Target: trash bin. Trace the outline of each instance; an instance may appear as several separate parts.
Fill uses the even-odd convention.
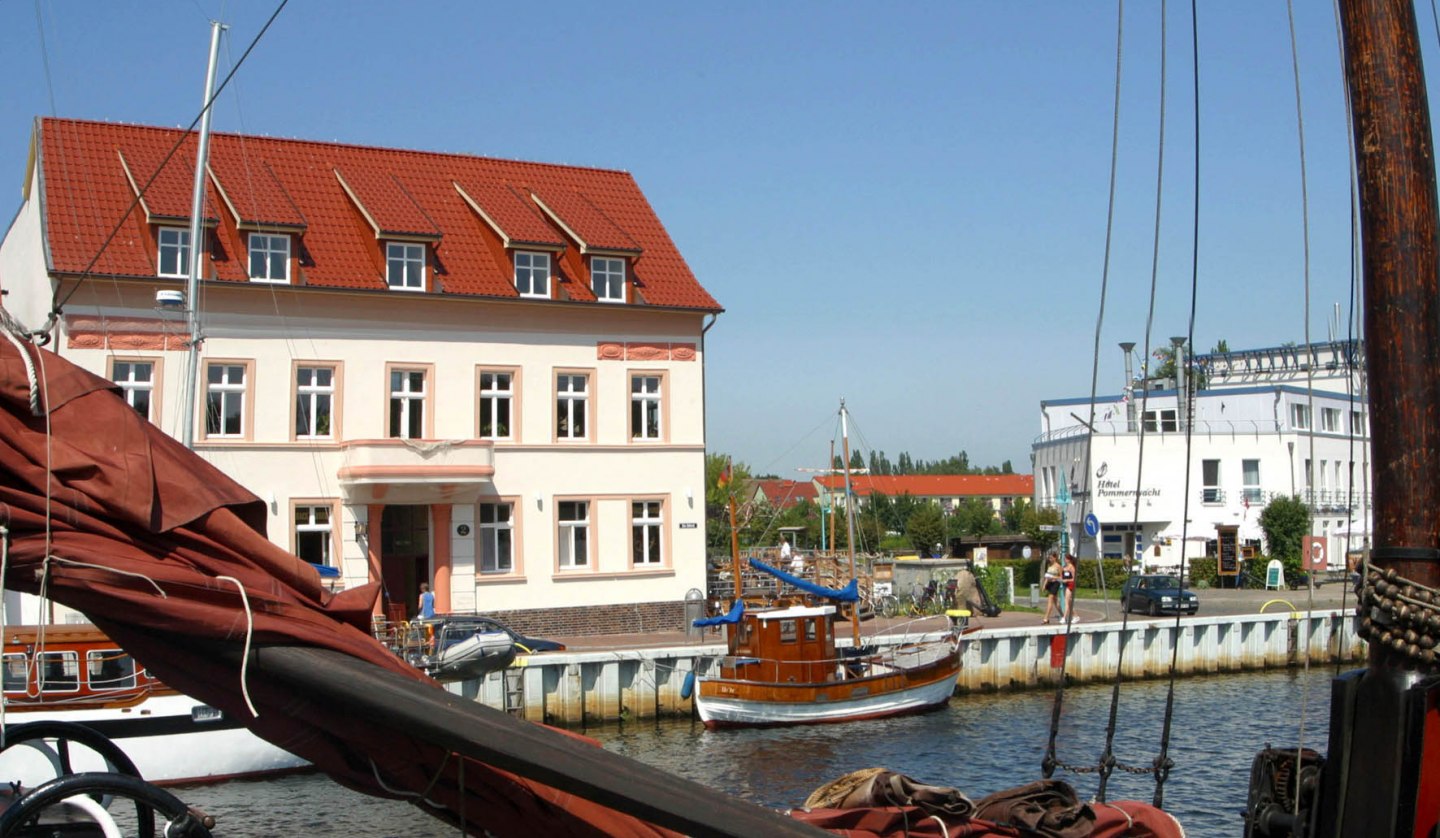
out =
[[[1038,607],[1040,602],[1039,593],[1039,587],[1038,583],[1030,583],[1030,593],[1029,598],[1031,607]]]
[[[686,592],[684,603],[684,619],[687,638],[693,640],[703,637],[703,629],[695,626],[694,621],[705,617],[705,596],[703,592],[695,587]]]

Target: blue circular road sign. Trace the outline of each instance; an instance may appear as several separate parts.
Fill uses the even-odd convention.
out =
[[[1100,523],[1094,513],[1088,513],[1084,520],[1084,529],[1087,535],[1094,537],[1098,535],[1100,528]]]

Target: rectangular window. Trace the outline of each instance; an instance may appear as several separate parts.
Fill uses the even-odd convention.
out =
[[[289,283],[290,245],[290,237],[286,235],[271,235],[252,232],[249,236],[249,275],[252,281],[282,283]]]
[[[40,686],[41,692],[77,692],[79,688],[79,660],[78,653],[73,651],[43,652],[38,655]]]
[[[515,285],[521,297],[549,297],[550,255],[546,253],[516,251],[514,255],[514,271]]]
[[[661,439],[661,416],[662,376],[655,374],[631,375],[631,439],[652,441]]]
[[[591,257],[591,275],[592,289],[597,299],[606,302],[625,302],[624,282],[625,264],[623,259],[600,257]]]
[[[426,372],[422,370],[404,369],[392,369],[389,374],[390,380],[388,436],[392,438],[420,439],[425,435]]]
[[[1322,408],[1321,413],[1321,430],[1326,432],[1337,433],[1341,430],[1340,424],[1341,412],[1339,408]]]
[[[563,440],[582,440],[587,438],[588,382],[588,375],[575,373],[563,373],[556,376],[556,437]]]
[[[480,376],[479,399],[479,437],[483,439],[506,440],[513,438],[513,426],[512,411],[514,395],[514,376],[512,372],[482,370]]]
[[[173,227],[161,227],[157,229],[158,252],[158,275],[164,277],[188,277],[190,268],[190,233],[188,229]]]
[[[300,366],[296,368],[296,393],[295,434],[297,439],[311,439],[330,438],[334,435],[332,426],[335,389],[335,371],[333,367]]]
[[[333,550],[334,544],[333,508],[329,505],[296,505],[294,515],[294,548],[296,556],[309,563],[324,566],[337,566]]]
[[[580,568],[588,566],[588,536],[589,522],[588,517],[589,505],[588,501],[560,501],[558,504],[559,542],[559,565],[562,569],[569,568]]]
[[[423,291],[425,286],[425,245],[416,243],[388,242],[386,246],[387,260],[387,283],[390,288],[400,290]]]
[[[1363,412],[1358,410],[1353,410],[1350,412],[1351,420],[1351,433],[1356,436],[1363,436],[1366,434],[1365,423],[1365,418]]]
[[[206,420],[206,437],[244,437],[245,431],[246,365],[212,363],[207,365]]]
[[[152,399],[155,383],[155,363],[148,361],[126,361],[114,360],[112,364],[111,379],[119,385],[126,403],[148,420],[152,420]]]
[[[1310,410],[1309,405],[1296,403],[1290,404],[1291,412],[1291,423],[1292,429],[1299,430],[1306,430],[1310,428]]]
[[[1165,409],[1163,410],[1146,410],[1143,417],[1145,432],[1165,432],[1172,433],[1178,430],[1176,409]]]
[[[502,574],[514,572],[513,553],[513,526],[512,519],[513,505],[509,503],[480,503],[479,530],[480,542],[481,574]]]
[[[1260,461],[1256,459],[1242,460],[1242,482],[1245,501],[1253,505],[1262,502],[1262,493],[1260,481]]]
[[[632,563],[636,566],[653,566],[662,564],[662,546],[663,525],[662,506],[660,501],[632,501]]]
[[[1220,460],[1202,460],[1202,503],[1223,503],[1223,493],[1220,487]]]
[[[27,659],[25,655],[16,653],[3,654],[3,692],[21,692],[27,689],[28,676]]]
[[[90,688],[97,691],[129,689],[136,687],[136,669],[134,659],[120,649],[91,650],[86,652],[87,677]]]

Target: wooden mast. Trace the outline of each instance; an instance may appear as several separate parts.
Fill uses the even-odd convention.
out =
[[[855,550],[856,531],[855,524],[855,511],[852,507],[851,477],[849,464],[850,454],[848,443],[848,415],[843,398],[840,405],[840,412],[842,427],[842,452],[844,459],[844,483],[847,508],[847,537],[850,575],[852,580],[858,578]],[[852,627],[853,644],[857,649],[860,645],[860,631],[859,604],[858,600],[850,604],[850,619]]]
[[[1414,10],[1409,0],[1341,0],[1339,7],[1358,176],[1364,288],[1364,341],[1369,393],[1374,495],[1374,565],[1432,591],[1440,579],[1440,488],[1440,339],[1437,267],[1437,200],[1430,120]],[[1362,606],[1362,633],[1369,641],[1369,668],[1336,679],[1332,694],[1330,745],[1320,794],[1319,835],[1378,836],[1434,835],[1440,823],[1435,800],[1440,799],[1440,689],[1421,673],[1434,670],[1402,624],[1409,617],[1391,585],[1376,584],[1377,607]]]
[[[1358,172],[1363,259],[1365,327],[1364,338],[1370,405],[1385,408],[1370,411],[1374,472],[1374,557],[1377,565],[1434,588],[1440,581],[1440,569],[1434,549],[1440,542],[1440,391],[1436,385],[1440,363],[1440,307],[1437,303],[1437,200],[1430,120],[1413,7],[1403,0],[1342,0],[1340,7]]]

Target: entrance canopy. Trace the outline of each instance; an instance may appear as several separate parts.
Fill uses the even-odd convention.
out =
[[[468,440],[427,441],[403,439],[353,440],[344,444],[345,462],[336,475],[346,504],[455,504],[474,503],[481,494],[491,489],[494,474],[493,447],[488,441]]]

